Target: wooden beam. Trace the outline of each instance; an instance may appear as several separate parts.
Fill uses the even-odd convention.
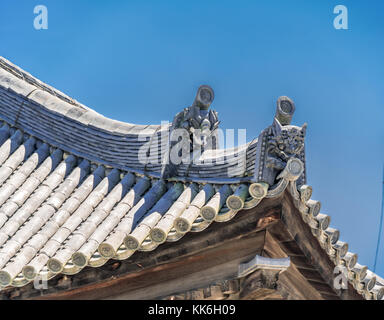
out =
[[[291,257],[294,256],[302,256],[303,254],[298,246],[294,240],[291,241],[281,242],[279,244],[282,249],[287,255]]]
[[[312,270],[308,269],[303,269],[297,268],[297,269],[300,273],[301,274],[308,280],[323,283],[325,283],[324,279],[323,279],[317,271],[313,269]]]
[[[317,300],[322,300],[322,296],[309,284],[307,280],[298,270],[295,265],[291,263],[290,267],[285,271],[279,274],[278,285],[278,291],[284,298],[306,300],[304,299]],[[268,227],[266,235],[264,249],[262,254],[272,258],[278,258],[287,257],[287,254],[280,245],[282,244],[275,239],[273,235],[268,231],[273,228],[273,234],[278,233],[277,224],[275,224]],[[283,224],[279,224],[279,228],[285,228]]]
[[[322,296],[324,300],[340,300],[340,297],[339,296],[334,294],[332,295],[327,294],[325,293],[321,293]]]
[[[283,298],[279,293],[279,292],[273,289],[263,288],[258,288],[258,289],[251,291],[246,295],[241,298],[241,300],[283,300]]]
[[[262,296],[268,296],[266,295],[276,294],[278,276],[279,270],[274,270],[260,269],[240,280],[240,285],[241,289],[239,295],[240,299],[249,299],[252,297],[258,296],[258,299],[260,299],[262,293]]]
[[[309,264],[308,259],[303,255],[299,256],[294,256],[290,257],[291,261],[298,269],[315,270],[317,269],[312,266],[314,265]]]
[[[139,272],[132,273],[97,284],[78,289],[62,292],[55,295],[55,299],[98,299],[102,298],[115,299],[154,299],[210,285],[214,281],[234,277],[237,271],[239,263],[251,257],[258,252],[260,252],[264,242],[264,232],[262,231],[237,239],[240,241],[229,241],[215,248],[207,249],[197,254],[191,255],[187,257],[180,258],[176,261],[145,269]],[[46,298],[51,298],[48,294]]]
[[[269,225],[268,228],[268,233],[272,235],[274,239],[278,242],[280,242],[291,241],[295,239],[291,235],[286,228],[285,224],[280,220],[279,221],[272,225]]]
[[[282,221],[286,226],[287,230],[291,235],[306,258],[309,263],[316,269],[324,280],[331,293],[337,294],[344,299],[356,299],[360,300],[363,298],[353,288],[353,287],[349,285],[349,290],[343,290],[342,296],[340,291],[333,289],[333,282],[334,278],[333,271],[336,265],[330,259],[327,254],[320,245],[317,239],[312,234],[308,225],[303,220],[299,211],[294,206],[292,197],[289,192],[285,192],[282,202]],[[322,288],[326,291],[328,289]],[[311,285],[316,284],[315,282]]]

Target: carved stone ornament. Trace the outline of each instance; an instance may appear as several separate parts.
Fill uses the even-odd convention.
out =
[[[289,180],[298,179],[297,184],[302,186],[305,182],[305,164],[304,141],[307,124],[305,124],[301,127],[295,126],[290,124],[295,108],[293,101],[287,97],[280,97],[277,102],[277,108],[275,117],[272,125],[267,128],[260,134],[258,139],[257,154],[255,165],[255,175],[254,180],[258,182],[263,182],[272,186],[277,182],[276,180],[282,178],[279,174],[289,165],[284,174],[290,172],[291,176],[284,176]],[[295,161],[297,159],[301,161]]]
[[[199,88],[192,106],[186,108],[175,116],[173,121],[171,130],[180,129],[186,129],[189,133],[191,138],[190,145],[191,150],[193,150],[194,145],[200,145],[204,146],[208,144],[208,141],[211,135],[218,127],[219,122],[217,112],[213,110],[209,110],[209,106],[213,101],[214,97],[214,93],[212,88],[206,85],[199,86]],[[216,149],[217,147],[216,143],[213,143],[211,148]]]
[[[198,90],[193,104],[189,107],[185,108],[174,117],[170,131],[170,138],[169,147],[170,153],[174,146],[182,140],[184,141],[181,149],[183,149],[184,153],[189,155],[189,157],[193,157],[196,152],[200,155],[206,150],[213,149],[218,149],[217,129],[219,124],[218,113],[213,110],[209,110],[209,108],[214,99],[214,91],[209,85],[201,85]],[[168,178],[177,175],[177,164],[172,163],[168,153],[167,163],[163,166],[162,175],[163,178]],[[192,161],[192,159],[187,160]]]

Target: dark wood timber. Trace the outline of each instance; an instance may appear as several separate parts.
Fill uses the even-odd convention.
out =
[[[278,295],[282,298],[277,290],[278,270],[269,270],[259,269],[254,272],[240,281],[241,291],[240,289],[239,299],[254,299],[257,295],[258,299],[263,299],[272,295]]]
[[[285,225],[287,230],[294,239],[298,247],[310,265],[314,267],[326,284],[324,285],[320,282],[311,280],[307,281],[320,293],[330,296],[337,295],[343,299],[356,299],[361,300],[362,298],[350,284],[348,284],[348,289],[340,291],[333,288],[334,277],[333,273],[335,265],[330,259],[325,251],[323,250],[318,241],[312,234],[308,225],[303,220],[300,213],[294,206],[291,194],[289,192],[285,192],[282,202],[282,213],[281,220]]]
[[[292,256],[290,257],[291,261],[291,263],[295,264],[296,267],[301,270],[303,269],[312,271],[316,270],[310,263],[309,265],[308,259],[303,255],[301,256]]]
[[[242,300],[283,300],[283,298],[278,291],[274,290],[275,289],[262,288],[258,288],[251,292],[247,295],[243,297],[242,296]]]
[[[307,280],[298,270],[292,262],[289,268],[279,274],[277,284],[278,291],[284,298],[289,299],[295,299],[302,300],[306,299],[317,300],[322,300],[322,296],[309,284]],[[278,223],[270,226],[267,231],[264,248],[263,255],[272,258],[280,258],[287,257],[287,254],[280,245],[281,243],[275,239],[269,231],[272,229],[275,231],[277,231],[278,226],[283,227],[283,223]]]

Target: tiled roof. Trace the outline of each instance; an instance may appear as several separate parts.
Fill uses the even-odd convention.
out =
[[[156,125],[134,125],[106,118],[94,111],[78,103],[54,89],[44,84],[5,59],[0,57],[0,110],[1,118],[9,124],[22,128],[24,132],[39,138],[50,145],[77,156],[120,169],[137,173],[144,173],[153,177],[159,177],[161,169],[161,161],[166,150],[165,146],[168,140],[168,131],[170,124]],[[201,178],[200,170],[204,173],[204,178],[219,177],[225,179],[229,178],[236,182],[242,177],[252,175],[255,153],[256,139],[250,143],[233,149],[233,153],[241,157],[242,161],[237,157],[231,157],[228,151],[226,158],[219,154],[212,156],[204,155],[214,161],[210,165],[184,164],[180,166],[180,178]]]
[[[0,175],[2,184],[0,188],[0,284],[19,286],[26,284],[40,274],[49,273],[49,278],[60,272],[71,274],[79,272],[85,265],[102,266],[109,258],[125,259],[138,250],[153,250],[160,244],[166,241],[176,241],[189,231],[201,231],[214,221],[227,221],[244,207],[249,208],[258,203],[249,195],[248,184],[205,184],[181,182],[170,182],[96,165],[85,159],[66,153],[5,124],[1,129],[3,143],[0,149],[1,159]]]
[[[257,139],[232,151],[242,155],[242,163],[232,176],[228,176],[226,168],[239,165],[225,160],[223,164],[197,165],[188,168],[181,166],[175,179],[159,179],[160,167],[145,165],[137,162],[137,153],[143,142],[138,141],[138,135],[143,133],[160,134],[163,129],[159,126],[138,126],[107,119],[42,83],[2,58],[0,62],[0,118],[3,122],[0,132],[0,283],[1,287],[14,286],[23,286],[39,277],[51,278],[60,273],[73,274],[80,272],[85,266],[100,267],[110,259],[125,260],[137,251],[152,251],[163,243],[177,241],[189,232],[198,232],[207,228],[211,223],[229,221],[238,213],[257,206],[263,198],[277,197],[286,190],[291,193],[303,219],[328,255],[338,265],[347,267],[349,282],[367,299],[382,299],[384,294],[384,283],[365,267],[358,264],[356,254],[348,252],[348,244],[339,240],[339,230],[329,227],[330,217],[320,213],[320,202],[310,199],[312,192],[311,186],[296,183],[303,172],[296,169],[299,162],[290,159],[273,186],[252,180],[260,146]],[[223,156],[219,151],[212,158],[216,160]],[[210,151],[203,155],[209,159]]]

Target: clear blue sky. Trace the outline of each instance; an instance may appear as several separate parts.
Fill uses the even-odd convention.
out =
[[[2,0],[0,7],[0,54],[44,81],[108,117],[133,123],[150,124],[172,119],[175,113],[192,102],[197,88],[201,84],[210,84],[215,90],[215,100],[213,106],[219,113],[222,128],[247,128],[247,140],[251,139],[272,122],[277,98],[281,95],[287,95],[295,101],[296,107],[293,123],[300,125],[307,121],[307,152],[308,183],[314,187],[313,198],[322,201],[322,212],[331,216],[331,225],[341,230],[341,240],[349,242],[351,251],[358,253],[360,263],[373,267],[381,203],[381,180],[384,155],[384,40],[384,1],[319,0],[315,1],[276,0],[252,1],[166,1],[136,1]],[[336,30],[333,26],[333,8],[339,4],[347,5],[349,16],[349,30]],[[39,3],[48,7],[48,30],[35,30],[33,26],[33,7]],[[384,248],[381,248],[377,273],[384,276]]]

